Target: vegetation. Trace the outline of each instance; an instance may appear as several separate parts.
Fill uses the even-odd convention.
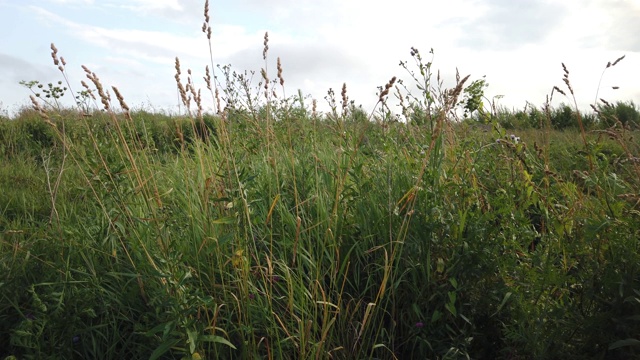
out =
[[[226,67],[221,69],[224,85],[218,84],[207,66],[207,86],[217,106],[213,115],[202,111],[201,94],[183,74],[176,58],[176,79],[185,111],[183,117],[130,110],[116,88],[106,91],[94,72],[84,68],[92,85],[75,94],[54,45],[51,54],[64,80],[46,87],[29,81],[34,107],[0,123],[0,359],[114,358],[189,359],[410,359],[414,358],[539,359],[630,359],[640,354],[640,171],[637,109],[633,103],[603,103],[586,115],[567,105],[510,111],[482,104],[485,81],[459,77],[453,90],[431,82],[431,62],[425,63],[417,49],[410,49],[416,68],[402,64],[423,91],[415,96],[395,77],[380,89],[377,108],[369,115],[349,101],[345,84],[338,100],[331,89],[326,98],[332,110],[320,115],[315,99],[308,105],[304,96],[285,97],[281,62],[274,80],[263,69],[259,85]],[[398,94],[402,113],[394,115],[388,103],[389,93]],[[78,106],[69,110],[60,104],[64,96],[71,96]],[[566,75],[567,93],[574,95]],[[269,59],[266,35],[264,58]]]

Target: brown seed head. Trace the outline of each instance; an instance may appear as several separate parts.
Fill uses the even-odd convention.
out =
[[[120,92],[119,91],[115,86],[112,86],[112,88],[116,96],[122,109],[123,109],[127,112],[129,112],[129,108]]]
[[[86,76],[95,86],[97,91],[105,110],[109,110],[110,106],[109,101],[110,103],[110,98],[109,94],[105,92],[101,83],[99,79],[96,74],[92,72],[85,66],[83,66],[83,70],[85,70]]]
[[[54,65],[58,66],[59,64],[59,60],[57,56],[58,49],[57,51],[57,49],[53,43],[51,43],[51,51],[52,49],[51,56],[53,60],[54,64]]]
[[[347,95],[347,88],[346,83],[343,83],[342,90],[341,89],[342,105],[342,109],[343,115],[346,115],[347,111],[348,98]]]
[[[619,62],[624,59],[626,55],[624,55],[622,56],[614,61],[614,63],[610,66],[614,66]]]
[[[566,93],[562,90],[556,86],[554,86],[552,90],[552,94],[554,90],[555,91],[561,93],[561,94],[566,96]]]
[[[217,87],[215,89],[215,95],[217,110],[218,113],[220,113],[221,105],[219,93],[219,91]]]
[[[205,75],[204,80],[207,86],[208,90],[212,90],[211,82],[211,78],[210,71],[208,65],[205,68]]]
[[[264,44],[263,55],[263,60],[266,60],[267,53],[269,48],[268,45],[268,32],[265,32],[263,46]]]
[[[469,79],[470,75],[468,75],[461,79],[463,80],[458,81],[457,86],[451,91],[450,91],[448,96],[449,98],[448,106],[451,107],[456,103],[459,96],[463,89],[464,83]]]
[[[569,80],[568,77],[564,77],[566,78],[563,78],[563,80],[567,86],[570,91],[571,94],[574,95],[574,92],[572,88]]]
[[[32,103],[34,109],[39,112],[39,113],[45,121],[51,125],[53,125],[54,124],[50,122],[50,119],[45,109],[42,108],[34,95],[30,95],[30,99]]]
[[[312,101],[312,116],[314,119],[317,115],[317,101],[318,100],[314,99]]]
[[[279,79],[280,85],[282,86],[284,85],[284,81],[282,73],[282,69],[280,57],[278,57],[277,60],[277,76]]]
[[[180,66],[180,62],[178,57],[176,57],[175,62],[176,76],[178,76],[178,78],[181,74]]]
[[[205,2],[204,8],[204,12],[205,22],[208,24],[210,22],[209,11],[209,1],[207,0]]]

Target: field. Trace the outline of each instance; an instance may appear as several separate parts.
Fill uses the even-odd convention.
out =
[[[631,359],[640,355],[640,147],[637,112],[632,103],[602,104],[591,114],[578,113],[571,105],[507,111],[482,104],[482,83],[459,79],[452,90],[431,82],[431,68],[414,48],[411,52],[423,91],[413,96],[393,78],[380,90],[378,106],[369,113],[351,103],[345,86],[338,98],[332,91],[326,96],[332,110],[320,114],[316,101],[301,96],[285,97],[281,67],[273,80],[265,72],[259,85],[228,71],[224,88],[208,75],[208,90],[217,107],[213,114],[201,109],[201,95],[176,62],[176,78],[185,112],[179,116],[130,109],[115,87],[108,92],[89,69],[84,69],[91,84],[76,92],[77,108],[59,105],[72,86],[52,44],[52,56],[64,80],[47,88],[31,81],[34,106],[0,124],[0,359],[175,359]],[[396,92],[402,100],[402,113],[395,115],[386,101]],[[553,96],[574,97],[567,74],[565,91],[555,87]]]

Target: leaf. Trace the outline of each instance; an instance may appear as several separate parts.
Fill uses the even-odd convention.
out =
[[[446,305],[445,303],[445,307],[455,318],[457,315],[457,311],[455,305],[456,304],[451,303],[447,303]]]
[[[431,321],[432,323],[437,321],[442,317],[442,313],[437,310],[436,309],[432,315]]]
[[[166,341],[162,343],[159,347],[154,350],[149,359],[150,360],[155,360],[159,358],[168,351],[180,341],[179,339],[173,339],[175,340]]]
[[[190,354],[194,354],[195,353],[197,338],[198,338],[198,334],[196,330],[190,329],[191,330],[187,330],[188,339]]]
[[[501,303],[496,311],[492,316],[494,316],[499,312],[500,312],[512,295],[512,293],[511,292],[507,292],[504,297]]]
[[[610,345],[608,349],[611,350],[627,346],[640,346],[640,340],[639,340],[632,338],[628,338],[630,339],[620,340],[615,342]]]
[[[230,342],[224,338],[220,336],[214,335],[203,335],[200,340],[210,342],[222,344],[228,346],[236,351],[236,347]]]
[[[228,217],[224,217],[216,219],[211,221],[211,224],[232,224],[236,222],[236,218],[232,216],[226,216]]]

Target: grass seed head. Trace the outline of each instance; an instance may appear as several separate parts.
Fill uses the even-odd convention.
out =
[[[318,100],[314,99],[312,101],[312,116],[314,119],[317,115],[317,101]]]
[[[341,89],[342,105],[343,115],[346,115],[347,109],[348,98],[347,95],[347,88],[346,83],[343,83],[342,90]]]
[[[209,24],[210,20],[209,11],[209,1],[207,0],[205,1],[204,10],[204,15],[206,24]]]
[[[125,101],[123,97],[117,88],[118,87],[112,86],[112,88],[121,107],[123,109],[127,112],[129,112],[129,108]]]
[[[263,46],[264,44],[263,53],[263,60],[266,60],[267,55],[269,47],[268,44],[269,39],[268,36],[268,32],[265,32]]]
[[[283,70],[282,69],[280,57],[278,57],[277,60],[277,76],[279,80],[280,85],[283,86],[284,84],[284,79],[282,73]]]
[[[59,61],[57,54],[58,50],[54,44],[55,43],[51,43],[51,51],[52,49],[51,56],[53,60],[54,64],[54,65],[58,66],[60,62]]]
[[[389,93],[389,89],[392,88],[395,83],[397,79],[394,75],[386,85],[385,84],[384,90],[382,90],[379,96],[379,101],[384,101],[384,99]]]
[[[612,65],[611,63],[611,66],[615,66],[618,63],[625,58],[626,55],[624,55],[614,61]]]

